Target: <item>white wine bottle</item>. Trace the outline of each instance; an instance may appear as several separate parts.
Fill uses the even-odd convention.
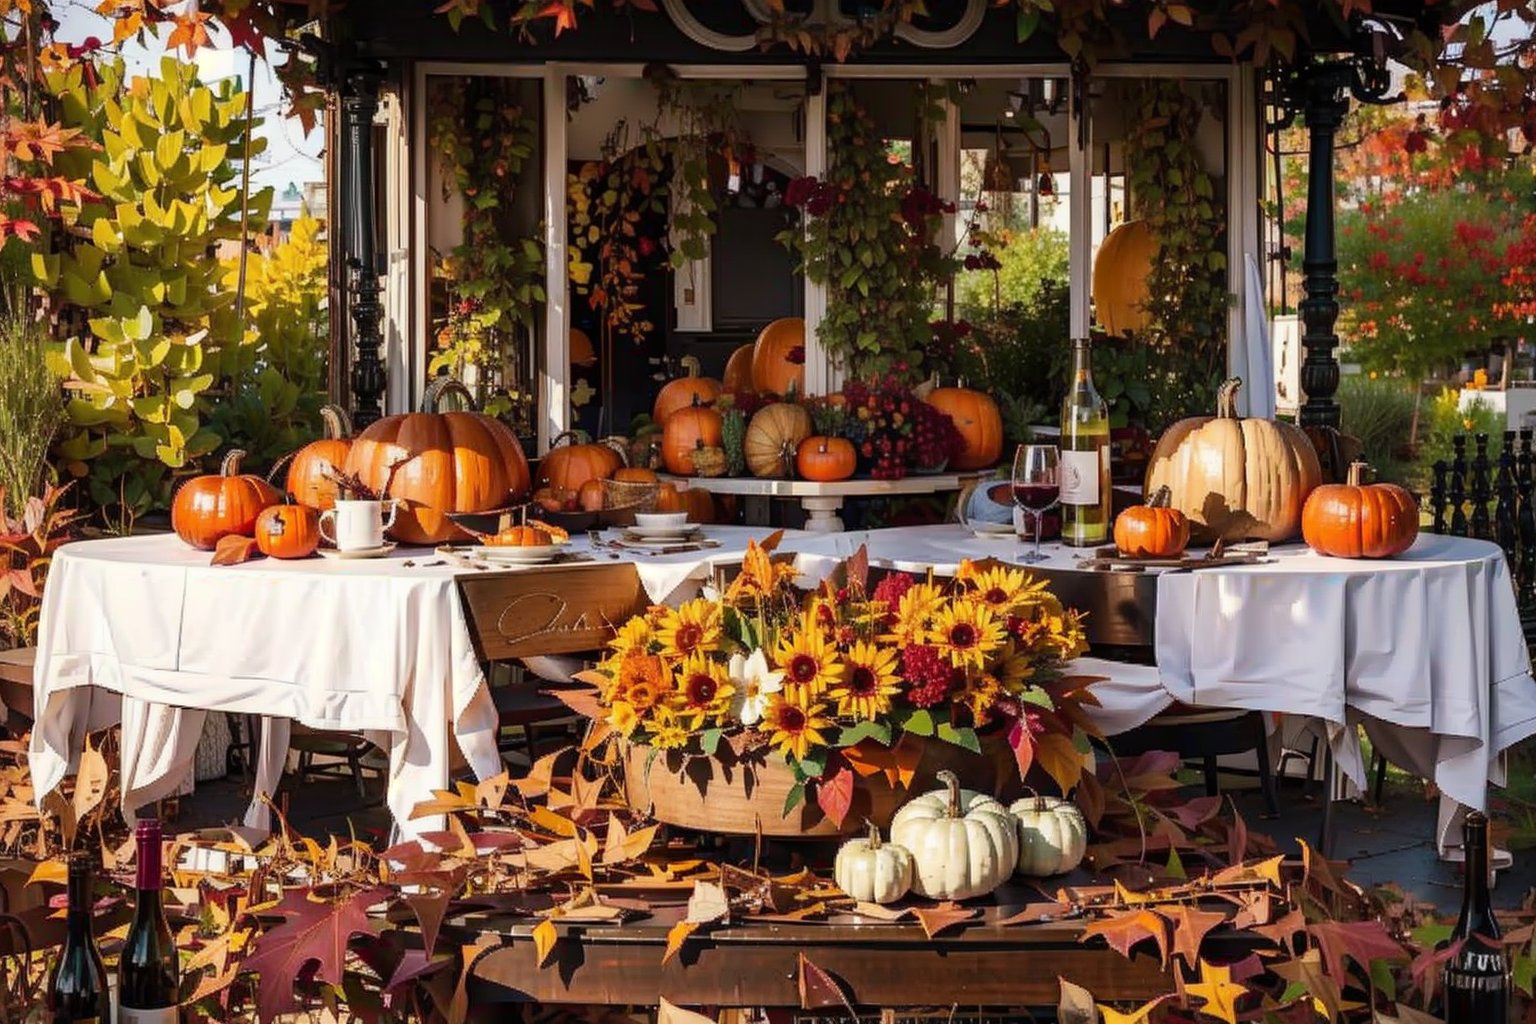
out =
[[[1066,545],[1093,546],[1106,543],[1111,516],[1110,433],[1107,405],[1094,387],[1090,362],[1090,343],[1088,339],[1074,339],[1072,377],[1062,407],[1060,447],[1060,474],[1061,538]]]

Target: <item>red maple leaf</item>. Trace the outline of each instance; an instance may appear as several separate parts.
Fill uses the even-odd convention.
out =
[[[1342,985],[1347,978],[1343,961],[1346,954],[1364,970],[1368,971],[1370,962],[1375,959],[1398,960],[1409,960],[1408,953],[1390,936],[1379,920],[1349,922],[1324,921],[1308,925],[1307,930],[1319,944],[1327,967],[1328,974]]]
[[[243,970],[260,974],[257,995],[258,1019],[264,1022],[299,1009],[293,983],[312,962],[318,964],[313,976],[322,982],[340,987],[349,940],[356,934],[375,934],[376,926],[365,911],[390,893],[381,886],[357,891],[346,898],[332,903],[313,899],[307,890],[288,890],[281,904],[269,912],[284,917],[283,923],[268,930],[255,940],[254,951],[243,964]]]
[[[1080,935],[1079,942],[1097,936],[1103,937],[1112,949],[1129,959],[1132,948],[1145,939],[1151,938],[1157,946],[1161,963],[1166,966],[1168,954],[1168,923],[1154,912],[1144,909],[1130,909],[1114,913],[1102,920],[1091,922]]]
[[[815,797],[818,804],[827,817],[834,825],[841,826],[851,807],[855,783],[854,772],[845,764],[829,770],[816,787]]]
[[[242,47],[259,57],[265,57],[265,36],[259,27],[255,24],[250,12],[247,11],[237,16],[225,17],[223,22],[235,47]]]

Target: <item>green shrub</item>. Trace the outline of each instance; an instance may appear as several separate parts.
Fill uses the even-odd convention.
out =
[[[1461,392],[1454,388],[1443,388],[1439,395],[1427,403],[1426,423],[1416,463],[1417,489],[1426,491],[1432,480],[1434,462],[1442,459],[1449,464],[1454,456],[1452,440],[1456,435],[1486,433],[1491,437],[1490,451],[1496,453],[1501,443],[1506,420],[1504,415],[1496,411],[1479,395],[1464,412],[1459,407]],[[1470,439],[1466,448],[1469,461],[1475,449]]]
[[[1377,479],[1413,486],[1417,475],[1408,446],[1414,413],[1415,394],[1404,379],[1395,377],[1374,377],[1361,374],[1351,374],[1341,378],[1336,398],[1341,408],[1341,430],[1363,442],[1363,457],[1375,468]]]
[[[22,519],[27,500],[42,491],[49,468],[47,453],[64,419],[63,398],[58,379],[46,364],[48,340],[45,328],[26,314],[25,295],[18,288],[3,288],[6,300],[0,314],[0,433],[0,491],[4,497],[0,518]]]
[[[1065,286],[1069,276],[1069,251],[1065,233],[1046,227],[1007,233],[1005,245],[997,246],[993,253],[1000,264],[998,271],[978,270],[964,271],[956,276],[956,299],[959,315],[974,321],[983,319],[993,310],[1025,309],[1038,310],[1052,302],[1052,292]]]

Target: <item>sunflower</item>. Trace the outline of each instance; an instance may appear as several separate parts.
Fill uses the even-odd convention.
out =
[[[674,712],[664,706],[658,706],[655,710],[650,727],[652,732],[650,745],[659,750],[681,749],[689,740],[689,731]]]
[[[878,647],[870,642],[861,640],[852,644],[847,654],[840,682],[830,689],[829,696],[837,700],[837,715],[866,720],[873,720],[890,711],[892,697],[901,691],[897,670],[897,650],[889,647]]]
[[[670,660],[680,660],[699,652],[711,651],[718,647],[722,634],[720,605],[705,598],[696,598],[685,602],[677,609],[668,609],[662,613],[656,632],[656,640],[660,643],[662,655]]]
[[[797,761],[806,758],[812,746],[823,746],[828,742],[820,730],[832,724],[824,715],[825,704],[814,703],[796,694],[772,703],[759,729],[769,734],[769,742],[787,756],[793,755]]]
[[[1036,668],[1029,657],[1016,646],[1013,642],[1009,642],[1004,648],[1000,657],[995,660],[992,669],[1003,689],[1010,694],[1017,695],[1021,693],[1030,685],[1029,681],[1036,673]]]
[[[639,725],[639,718],[633,706],[621,700],[613,703],[606,723],[626,738],[630,736]]]
[[[936,648],[955,667],[983,668],[988,656],[998,649],[1005,636],[1004,623],[988,605],[957,598],[943,605],[934,616],[926,641]]]
[[[814,612],[810,611],[804,614],[798,628],[781,637],[775,659],[777,667],[783,671],[786,693],[802,693],[810,697],[820,696],[841,679],[843,671],[836,648],[830,643]]]
[[[980,725],[987,721],[990,712],[1003,692],[1002,684],[996,675],[989,672],[968,673],[964,686],[953,698],[969,708],[974,722]]]
[[[1035,581],[1022,570],[999,565],[982,568],[967,560],[957,570],[956,579],[971,586],[970,599],[988,606],[1000,614],[1010,612],[1033,600],[1046,586],[1045,581]]]
[[[721,725],[728,714],[735,691],[726,666],[698,652],[688,658],[678,669],[676,675],[676,687],[670,701],[671,708],[690,730],[697,731],[707,724]]]
[[[645,712],[658,702],[671,688],[671,671],[660,656],[630,652],[620,663],[613,699],[626,701],[636,712]]]
[[[944,601],[942,591],[931,582],[914,583],[902,594],[896,607],[890,633],[881,639],[893,641],[899,646],[905,646],[911,643],[921,643],[931,618]]]
[[[617,631],[610,644],[610,650],[618,657],[633,651],[645,652],[654,638],[651,624],[645,616],[635,615],[626,621]]]

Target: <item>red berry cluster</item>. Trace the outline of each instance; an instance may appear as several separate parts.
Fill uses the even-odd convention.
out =
[[[845,434],[854,444],[870,475],[876,479],[902,479],[910,469],[936,467],[962,451],[964,443],[949,417],[915,396],[911,389],[893,375],[872,382],[856,381],[845,385],[843,392],[850,419]]]
[[[903,650],[900,658],[902,674],[909,684],[907,699],[915,706],[921,708],[931,708],[945,701],[956,684],[957,671],[941,656],[936,648],[930,645],[909,644]]]

